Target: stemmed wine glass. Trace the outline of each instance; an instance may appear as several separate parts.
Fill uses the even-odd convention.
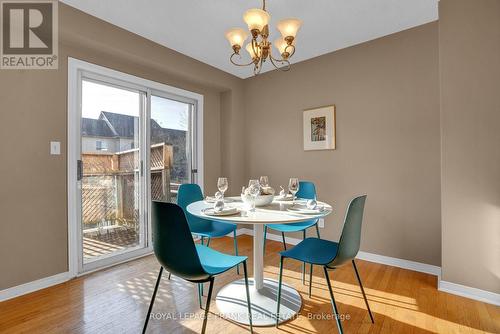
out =
[[[292,194],[292,207],[294,204],[295,200],[295,196],[299,189],[299,182],[298,178],[290,178],[288,188],[289,190]]]
[[[261,176],[260,179],[260,183],[261,187],[268,187],[269,185],[268,177],[266,176]]]
[[[256,199],[257,197],[260,193],[260,185],[259,180],[253,179],[249,181],[249,192],[253,199],[252,203],[252,207],[251,211],[255,211],[256,203]]]
[[[225,192],[228,188],[228,181],[226,177],[219,177],[217,183],[218,190],[221,192],[222,196],[222,200],[224,201],[224,194]]]

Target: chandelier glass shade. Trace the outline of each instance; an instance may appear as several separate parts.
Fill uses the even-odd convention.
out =
[[[232,48],[233,53],[230,57],[230,62],[237,66],[253,66],[253,70],[255,75],[259,74],[264,63],[269,60],[274,67],[287,72],[292,67],[289,60],[295,52],[295,43],[296,35],[301,26],[302,21],[296,18],[290,18],[284,19],[278,22],[277,27],[282,36],[272,43],[268,40],[269,36],[269,28],[270,16],[266,9],[266,5],[265,0],[263,0],[263,9],[249,9],[244,13],[243,18],[248,27],[250,34],[251,40],[245,47],[252,60],[248,63],[239,63],[235,58],[241,58],[240,52],[245,42],[249,35],[248,31],[240,28],[234,28],[227,31],[226,36]],[[278,57],[274,57],[272,48],[273,44],[278,53]]]

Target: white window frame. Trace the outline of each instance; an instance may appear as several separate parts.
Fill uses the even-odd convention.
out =
[[[126,82],[129,87],[135,87],[142,91],[146,91],[149,96],[154,95],[161,92],[163,96],[180,101],[188,100],[195,105],[196,114],[193,126],[195,139],[194,152],[196,159],[192,159],[196,163],[190,167],[197,170],[194,182],[199,184],[203,188],[204,181],[203,156],[203,95],[117,71],[112,69],[73,58],[68,57],[68,117],[67,174],[68,194],[67,198],[68,204],[68,270],[71,278],[79,275],[79,234],[77,230],[77,223],[80,212],[80,206],[77,202],[77,191],[77,163],[79,151],[79,130],[80,119],[79,110],[81,106],[80,86],[82,72],[87,76],[93,73],[97,76],[106,77],[106,81],[112,84],[114,80],[121,83]],[[150,192],[150,167],[149,150],[145,150],[146,154],[145,165],[145,179],[148,196]],[[150,201],[147,197],[147,206],[145,211],[147,215],[147,240],[151,240],[151,221],[149,205]],[[145,147],[149,147],[150,135],[149,122],[147,122],[144,133]],[[150,104],[146,108],[146,119],[150,119]],[[120,262],[120,258],[115,258],[108,265],[114,265]],[[145,253],[150,254],[153,246],[149,243]],[[121,262],[130,261],[125,256]],[[91,270],[81,274],[88,274]],[[102,269],[102,266],[95,269]]]

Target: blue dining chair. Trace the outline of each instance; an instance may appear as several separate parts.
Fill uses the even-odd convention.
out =
[[[363,195],[355,198],[349,204],[344,221],[344,224],[339,243],[315,238],[307,238],[291,249],[286,251],[281,252],[280,263],[278,295],[277,300],[276,327],[278,327],[279,321],[279,312],[281,295],[282,273],[284,259],[289,258],[308,263],[323,266],[325,276],[329,290],[333,310],[339,333],[343,333],[342,325],[339,318],[339,315],[328,274],[328,270],[332,270],[351,262],[355,272],[366,306],[372,323],[374,323],[374,319],[354,260],[360,248],[361,230],[365,202],[367,196]]]
[[[308,221],[296,223],[284,224],[273,224],[265,225],[264,230],[264,255],[265,253],[267,231],[268,228],[276,231],[281,232],[284,250],[288,250],[287,249],[285,238],[285,233],[294,232],[302,232],[304,240],[306,237],[306,230],[311,227],[315,226],[318,239],[320,235],[318,223],[319,219],[314,219]],[[299,190],[296,194],[296,198],[307,199],[316,199],[316,191],[315,186],[313,182],[305,181],[299,181]],[[309,295],[311,297],[312,278],[312,274],[313,266],[311,263],[310,268]],[[302,269],[302,282],[305,283],[305,264],[303,264]]]
[[[145,333],[164,269],[189,282],[197,283],[210,282],[201,333],[205,332],[215,277],[233,268],[239,264],[243,264],[247,298],[248,313],[251,333],[253,333],[252,316],[247,271],[247,256],[235,256],[221,253],[203,245],[195,244],[183,211],[178,205],[170,203],[154,201],[152,205],[152,228],[154,239],[153,246],[155,255],[161,266],[151,300],[142,333]]]
[[[190,214],[187,210],[187,206],[192,203],[204,199],[200,186],[196,184],[181,184],[178,190],[177,199],[177,203],[183,210],[186,216],[191,233],[201,237],[201,244],[204,245],[204,239],[207,238],[207,242],[206,245],[209,246],[211,238],[215,238],[222,237],[232,232],[233,234],[233,239],[235,255],[238,256],[238,249],[236,233],[237,225],[231,223],[208,220]],[[237,266],[237,272],[239,275],[239,266]]]

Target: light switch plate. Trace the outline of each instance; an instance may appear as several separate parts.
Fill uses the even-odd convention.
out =
[[[60,149],[60,142],[56,141],[51,141],[50,144],[50,154],[53,155],[59,155],[61,154]]]
[[[318,225],[320,228],[324,228],[324,219],[322,218],[320,218],[318,222]]]

